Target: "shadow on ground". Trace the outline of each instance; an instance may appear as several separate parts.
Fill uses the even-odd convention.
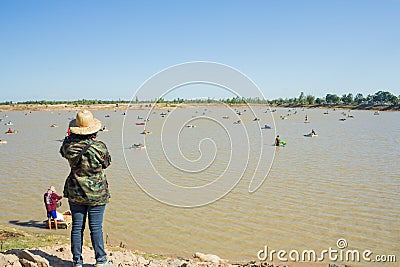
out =
[[[31,220],[23,222],[24,221],[14,220],[10,220],[9,223],[14,225],[26,227],[31,227],[35,228],[46,229],[46,227],[43,221]]]

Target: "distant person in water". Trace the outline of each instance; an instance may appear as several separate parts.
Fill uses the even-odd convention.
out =
[[[275,146],[280,146],[281,140],[279,135],[278,134],[275,140]]]
[[[305,115],[305,121],[308,121],[308,117],[309,116]]]
[[[316,135],[316,133],[313,128],[311,132],[312,135]]]
[[[13,131],[10,127],[7,131],[7,133],[13,133]]]
[[[44,203],[46,207],[47,215],[48,219],[52,219],[56,220],[57,218],[56,207],[57,209],[57,201],[61,200],[63,198],[57,194],[54,186],[50,186],[44,194]]]

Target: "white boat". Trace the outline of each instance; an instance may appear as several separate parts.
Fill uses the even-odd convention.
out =
[[[7,141],[5,140],[0,140],[0,144],[7,144]]]
[[[9,122],[5,123],[5,125],[10,126],[14,125],[13,124],[10,120]]]

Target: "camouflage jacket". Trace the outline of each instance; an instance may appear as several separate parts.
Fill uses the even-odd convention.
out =
[[[66,137],[60,149],[60,152],[63,157],[67,159],[71,168],[71,172],[65,182],[63,194],[67,198],[74,203],[93,206],[107,204],[110,196],[106,176],[104,169],[110,165],[111,161],[111,157],[105,144],[100,141],[94,141],[75,166],[72,166],[76,158],[84,147],[89,143],[89,139],[83,140],[75,139],[71,137]]]

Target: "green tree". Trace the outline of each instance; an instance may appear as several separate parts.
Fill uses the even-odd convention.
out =
[[[324,99],[323,98],[319,98],[319,97],[315,99],[315,103],[319,105],[323,104],[324,103]]]
[[[388,103],[395,104],[397,103],[397,97],[389,92],[385,91],[379,91],[373,95],[372,98],[373,102],[376,103],[384,104]]]
[[[341,102],[345,104],[349,104],[353,103],[353,96],[350,92],[349,94],[346,95],[346,94],[343,95],[340,100],[343,101]]]
[[[354,102],[359,105],[363,102],[365,101],[365,99],[362,93],[358,93],[358,95],[357,93],[354,99]]]
[[[340,100],[340,97],[335,94],[327,94],[325,98],[327,103],[330,104],[338,104]]]
[[[368,94],[366,98],[365,98],[368,103],[369,104],[373,104],[373,96],[370,94]]]
[[[301,105],[305,104],[306,100],[303,92],[301,92],[298,99],[298,104],[302,104]]]
[[[315,103],[315,97],[312,95],[307,95],[306,100],[306,102],[310,105],[316,104]]]

